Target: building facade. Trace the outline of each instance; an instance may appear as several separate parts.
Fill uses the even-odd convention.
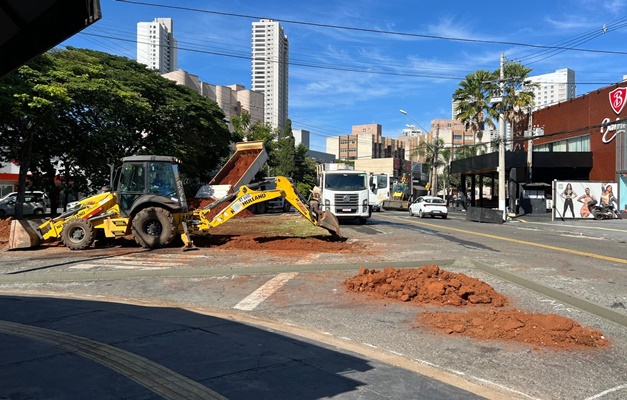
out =
[[[388,138],[382,136],[382,128],[380,124],[369,124],[352,126],[352,134],[326,138],[326,152],[335,155],[337,160],[345,161],[349,161],[384,158],[395,158],[405,160],[406,155],[405,146],[405,142],[394,139]]]
[[[627,81],[622,83],[603,88],[565,102],[536,111],[533,115],[533,124],[541,128],[541,135],[533,139],[532,152],[567,153],[588,152],[592,153],[592,167],[587,178],[592,181],[615,182],[619,184],[620,209],[627,209],[627,137],[627,107],[625,103],[627,99]]]
[[[527,77],[530,82],[538,84],[538,87],[532,88],[535,95],[535,110],[551,105],[554,105],[560,102],[566,101],[576,97],[575,71],[567,68],[563,68],[547,74],[533,76]]]
[[[215,85],[200,81],[196,75],[190,74],[182,69],[176,71],[164,74],[162,76],[179,84],[187,86],[205,97],[215,101],[223,111],[226,118],[230,118],[234,116],[241,116],[243,110],[248,112],[250,116],[250,124],[258,123],[263,123],[264,118],[263,109],[263,93],[253,91],[245,89],[244,86],[235,84],[227,86]]]
[[[283,131],[288,117],[288,100],[289,86],[288,82],[289,72],[289,42],[280,24],[270,19],[263,19],[258,22],[252,22],[252,67],[251,90],[264,93],[264,122]]]
[[[173,22],[171,18],[157,18],[152,22],[141,22],[137,24],[137,61],[148,66],[148,68],[158,70],[160,74],[176,71],[178,68],[177,61],[177,42],[173,35]]]

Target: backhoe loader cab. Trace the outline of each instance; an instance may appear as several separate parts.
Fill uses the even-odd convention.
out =
[[[188,207],[178,169],[179,160],[174,157],[164,156],[141,155],[122,158],[123,163],[115,175],[112,185],[118,197],[121,215],[128,216],[135,214],[138,208],[142,208],[148,202],[162,204],[170,208],[172,212],[188,212]]]

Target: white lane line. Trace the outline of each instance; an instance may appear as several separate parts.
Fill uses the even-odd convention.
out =
[[[100,268],[118,269],[127,270],[148,270],[167,269],[173,266],[170,264],[164,264],[160,266],[152,264],[146,264],[138,266],[130,265],[124,265],[122,264],[116,265],[104,263],[100,264],[96,263],[81,263],[67,268],[72,269],[84,270]]]
[[[234,308],[245,311],[253,311],[258,305],[269,297],[290,280],[297,276],[298,272],[292,272],[290,273],[283,273],[279,274],[267,282],[245,298],[238,303]]]
[[[585,400],[591,400],[598,399],[603,397],[607,394],[627,388],[627,384],[623,385],[621,385],[607,390],[591,397],[586,398]]]

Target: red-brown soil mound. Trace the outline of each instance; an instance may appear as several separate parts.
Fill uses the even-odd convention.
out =
[[[567,348],[565,349],[599,347],[607,346],[608,342],[600,331],[587,327],[583,327],[576,322],[568,318],[552,314],[533,314],[517,310],[507,309],[483,311],[474,309],[467,312],[428,312],[419,314],[417,318],[418,326],[428,326],[445,333],[462,335],[477,339],[492,339],[511,340],[528,344],[537,348],[546,347]]]
[[[0,219],[0,244],[4,244],[8,243],[8,242],[10,231],[11,218],[7,218],[9,219]]]
[[[423,312],[417,316],[416,327],[427,327],[452,335],[460,335],[478,339],[495,339],[510,340],[527,344],[536,348],[545,347],[572,349],[603,347],[609,343],[600,331],[591,328],[583,327],[573,320],[553,314],[533,314],[514,309],[502,308],[510,303],[507,298],[493,289],[490,285],[462,274],[453,273],[442,270],[435,264],[417,269],[402,269],[386,268],[381,271],[361,268],[359,274],[343,282],[345,286],[350,292],[364,292],[379,298],[388,298],[404,302],[423,303],[447,306],[484,306],[472,309],[467,312]],[[498,307],[494,308],[485,309],[485,306]]]
[[[386,268],[380,271],[361,267],[358,275],[345,281],[345,285],[349,291],[368,292],[377,296],[412,302],[459,306],[478,304],[489,304],[493,306],[501,307],[508,304],[507,298],[494,290],[490,285],[462,274],[457,274],[442,270],[436,264],[416,269],[402,269]]]

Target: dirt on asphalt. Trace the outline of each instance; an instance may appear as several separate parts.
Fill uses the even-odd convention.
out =
[[[344,285],[348,291],[360,293],[364,299],[391,299],[404,302],[442,306],[450,306],[469,309],[464,311],[421,311],[416,318],[415,327],[431,329],[449,335],[460,335],[482,340],[498,339],[528,344],[534,348],[579,349],[603,347],[610,344],[601,331],[587,327],[583,327],[573,320],[553,314],[536,314],[506,307],[511,301],[486,283],[463,274],[449,272],[441,269],[436,264],[414,269],[401,269],[387,268],[380,270],[361,268],[359,274],[345,281]]]
[[[414,269],[403,269],[385,268],[379,271],[362,267],[357,275],[342,282],[348,292],[356,293],[358,301],[378,301],[384,299],[415,304],[423,307],[417,314],[415,328],[431,330],[438,334],[465,336],[480,340],[503,340],[527,344],[534,348],[576,349],[605,347],[609,342],[600,331],[582,326],[575,321],[561,316],[530,313],[507,307],[512,302],[486,283],[463,274],[454,273],[440,269],[436,264]],[[197,246],[251,253],[258,252],[274,253],[302,259],[320,252],[358,254],[370,251],[367,246],[356,241],[344,242],[333,241],[329,235],[314,235],[306,237],[297,237],[272,234],[261,234],[260,224],[268,224],[263,218],[253,216],[216,228],[216,234],[195,241]],[[11,219],[0,220],[0,243],[6,251]],[[431,307],[456,308],[461,310],[456,312],[424,309],[425,305]]]

